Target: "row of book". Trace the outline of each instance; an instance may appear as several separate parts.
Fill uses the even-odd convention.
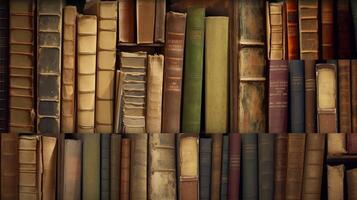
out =
[[[191,134],[68,134],[59,138],[38,135],[18,134],[1,134],[1,199],[57,199],[73,200],[84,199],[150,199],[154,200],[195,199],[228,199],[232,200],[245,199],[293,199],[319,199],[326,198],[323,172],[327,170],[328,199],[344,199],[344,188],[348,190],[348,199],[356,199],[357,170],[356,165],[350,165],[347,172],[347,183],[348,187],[344,187],[344,166],[331,164],[325,165],[326,157],[346,154],[357,155],[357,134],[303,134],[299,133],[279,134],[231,134],[227,135],[213,134],[202,136]]]

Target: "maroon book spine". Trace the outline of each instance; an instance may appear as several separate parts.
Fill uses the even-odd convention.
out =
[[[240,189],[240,170],[241,156],[240,152],[241,146],[241,141],[240,134],[235,133],[231,133],[230,135],[229,133],[229,153],[228,184],[228,199],[230,199],[239,200],[240,192],[239,187]]]
[[[349,133],[351,134],[346,134],[347,136],[347,149],[349,154],[357,154],[357,133]]]
[[[351,58],[352,50],[352,28],[351,23],[352,19],[350,11],[351,11],[349,3],[349,0],[337,0],[337,32],[338,46],[337,50],[339,59],[349,59]]]

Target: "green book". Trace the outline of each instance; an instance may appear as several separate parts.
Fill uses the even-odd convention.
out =
[[[257,159],[258,155],[257,148],[257,134],[243,134],[241,135],[242,147],[242,199],[245,200],[257,200],[258,198],[258,164]]]
[[[189,8],[187,14],[187,27],[185,49],[184,83],[183,97],[183,101],[182,122],[181,132],[188,133],[200,133],[201,109],[202,92],[203,72],[204,35],[205,15],[205,8]]]

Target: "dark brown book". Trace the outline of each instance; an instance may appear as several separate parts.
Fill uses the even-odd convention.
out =
[[[1,194],[0,196],[2,200],[17,200],[19,197],[19,168],[18,139],[18,135],[14,133],[10,133],[6,134],[1,134],[1,190]]]
[[[335,58],[334,53],[334,5],[334,0],[324,0],[322,1],[321,2],[321,41],[322,59],[333,59]]]
[[[349,154],[357,154],[357,133],[350,133],[352,134],[347,134],[347,150]]]
[[[155,0],[136,0],[136,24],[137,38],[137,42],[138,44],[147,43],[153,43],[154,39],[154,35],[155,29],[154,31],[155,21]]]
[[[186,14],[182,13],[168,12],[166,22],[166,32],[165,55],[164,79],[163,94],[162,121],[162,133],[180,133],[181,107],[182,83],[183,69],[183,59],[185,42]]]
[[[156,0],[155,20],[155,28],[154,41],[164,43],[165,41],[165,28],[166,10],[166,0]]]
[[[120,177],[121,157],[121,135],[117,134],[112,134],[111,137],[110,143],[111,147],[110,152],[110,199],[115,200],[120,199]]]
[[[287,31],[287,37],[288,55],[288,59],[290,60],[294,60],[299,59],[299,36],[298,15],[298,4],[297,0],[287,0],[286,3]]]
[[[230,133],[229,136],[229,156],[228,177],[228,199],[230,199],[239,200],[240,192],[240,176],[241,156],[241,139],[240,134],[236,133]]]
[[[316,133],[316,80],[315,63],[317,63],[313,60],[305,60],[305,68],[304,72],[305,78],[305,132],[308,133]]]
[[[210,194],[211,199],[220,199],[220,195],[221,177],[221,172],[222,152],[222,135],[220,134],[212,134],[212,157],[211,180],[211,187],[210,191],[211,195]]]
[[[131,143],[129,138],[123,138],[121,144],[121,159],[120,178],[120,199],[123,200],[129,200],[130,194],[130,155]]]
[[[350,60],[338,60],[338,93],[339,101],[338,99],[339,105],[338,109],[339,115],[339,132],[344,133],[350,133],[351,131],[351,81],[350,83],[351,69]]]
[[[353,42],[352,40],[353,26],[351,26],[352,22],[351,12],[349,0],[337,0],[336,4],[337,10],[336,15],[337,13],[337,44],[338,42],[337,54],[339,59],[350,59],[352,55],[352,46]]]
[[[287,160],[288,140],[288,134],[284,133],[280,134],[277,134],[275,138],[275,144],[274,152],[275,162],[274,177],[275,175],[274,182],[274,199],[277,200],[284,200],[285,198],[285,193],[286,189],[285,188],[286,184],[287,166]]]
[[[348,200],[356,200],[357,198],[357,189],[356,191],[357,185],[357,169],[351,169],[346,172],[347,174],[347,186],[348,192],[347,190],[348,196]]]
[[[118,16],[119,20],[118,29],[118,42],[129,43],[134,43],[135,41],[135,0],[119,0],[118,3]]]
[[[357,133],[357,60],[351,60],[351,109],[352,117],[351,115],[352,121],[352,132]]]

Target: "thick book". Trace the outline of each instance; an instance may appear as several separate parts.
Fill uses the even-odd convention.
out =
[[[304,111],[305,105],[305,97],[304,90],[305,92],[304,83],[304,62],[300,60],[291,60],[293,61],[289,61],[289,67],[290,99],[290,109],[289,107],[290,115],[290,132],[292,132],[299,133],[304,132],[305,128],[305,109]]]
[[[121,154],[120,173],[120,199],[125,200],[129,200],[130,198],[130,164],[131,160],[130,156],[131,152],[130,153],[131,145],[131,140],[128,138],[123,138],[121,144]]]
[[[135,41],[135,12],[136,14],[135,7],[135,1],[133,0],[118,0],[118,42],[127,43],[134,43]]]
[[[35,60],[35,42],[34,38],[35,34],[35,23],[34,19],[35,11],[35,0],[14,0],[10,1],[10,32],[9,49],[10,47],[9,56],[10,54],[9,63],[9,108],[9,132],[32,132],[36,129],[34,123],[36,117],[34,107],[34,100]]]
[[[336,8],[337,28],[336,26],[338,48],[337,49],[337,55],[339,59],[350,59],[352,55],[353,49],[352,50],[353,40],[353,35],[352,37],[353,30],[351,25],[352,23],[351,10],[350,5],[350,1],[348,0],[337,0],[336,3]]]
[[[339,128],[339,132],[344,133],[351,133],[352,129],[351,124],[351,108],[352,110],[351,103],[351,61],[349,60],[338,60],[338,104],[339,102],[338,110]]]
[[[230,133],[229,136],[229,153],[228,160],[229,158],[228,171],[228,199],[234,199],[239,200],[240,194],[240,180],[241,172],[240,174],[241,162],[241,135],[237,133]]]
[[[163,94],[162,117],[162,132],[167,133],[180,133],[181,108],[182,82],[184,57],[185,42],[186,20],[186,13],[168,12],[166,16],[166,40],[164,49],[165,53],[165,58]]]
[[[15,133],[2,133],[1,136],[1,170],[0,168],[1,174],[0,182],[1,186],[1,194],[0,196],[2,200],[17,200],[19,197],[19,164],[18,139],[18,135]]]
[[[287,154],[288,146],[288,134],[284,133],[280,134],[275,135],[274,147],[274,163],[275,161],[274,170],[274,199],[277,200],[285,200],[286,188],[287,168],[287,164],[288,152]]]
[[[337,133],[337,80],[336,82],[337,74],[336,64],[316,64],[316,70],[317,98],[317,129],[319,133]]]
[[[56,134],[60,132],[60,101],[61,89],[62,43],[62,15],[63,5],[62,1],[58,1],[38,0],[37,3],[37,133]]]
[[[288,61],[278,60],[270,60],[269,63],[269,81],[268,92],[269,96],[268,97],[268,133],[288,133],[288,104],[289,76]]]
[[[150,134],[149,143],[149,166],[148,175],[149,173],[148,182],[149,186],[148,193],[149,199],[176,199],[176,161],[175,156],[176,152],[175,143],[175,134],[167,134],[156,133]]]
[[[298,16],[298,0],[286,0],[286,20],[287,26],[286,30],[287,34],[287,49],[288,59],[291,60],[299,59],[299,28],[298,23],[299,25]]]
[[[185,63],[183,93],[182,104],[182,115],[181,132],[186,133],[199,133],[201,125],[201,109],[203,77],[204,36],[205,24],[205,8],[189,8],[187,12],[187,32],[185,47]]]
[[[242,174],[241,179],[242,177],[242,193],[241,195],[243,200],[251,200],[258,199],[258,191],[259,193],[258,186],[258,143],[257,145],[258,139],[257,134],[243,134],[241,135],[242,147],[242,168],[241,170]]]
[[[0,3],[0,112],[0,132],[5,133],[3,132],[8,132],[9,112],[9,24],[9,1],[5,0],[1,0]]]
[[[310,134],[306,134],[306,144],[304,165],[302,197],[303,199],[320,200],[321,196],[322,179],[323,173],[323,168],[325,148],[326,138],[325,134],[308,133]]]
[[[232,112],[238,112],[238,121],[239,133],[257,133],[266,131],[266,116],[265,89],[266,77],[265,72],[266,68],[265,37],[265,31],[264,27],[265,19],[265,2],[260,0],[254,0],[250,1],[238,1],[238,7],[239,27],[237,27],[239,31],[237,44],[238,51],[236,56],[238,56],[238,69],[239,71],[238,82],[232,84],[238,84],[239,86],[238,109]]]
[[[146,133],[161,133],[162,115],[162,104],[163,82],[164,58],[164,56],[160,54],[161,55],[148,55],[148,64],[147,87],[147,94],[146,101],[147,99],[146,121]]]
[[[56,188],[57,179],[56,181],[57,173],[57,154],[58,156],[57,147],[57,138],[55,137],[50,137],[42,136],[41,144],[42,148],[42,149],[39,150],[42,151],[42,159],[41,157],[43,163],[41,167],[42,167],[42,199],[53,200],[57,199],[56,198]]]
[[[221,173],[221,178],[220,195],[220,199],[223,200],[227,200],[228,196],[228,169],[229,157],[228,159],[229,151],[229,140],[228,135],[224,135],[222,141],[222,154]]]
[[[154,38],[154,42],[165,43],[165,28],[166,10],[166,0],[156,0],[155,17],[155,27]]]
[[[347,150],[349,154],[357,154],[357,133],[350,133],[352,134],[347,134]]]
[[[269,134],[262,133],[258,134],[258,163],[259,195],[259,199],[262,200],[273,200],[274,198],[274,164],[274,150],[275,134]]]
[[[205,82],[205,104],[205,133],[226,133],[228,124],[228,53],[229,17],[206,17],[205,32]]]
[[[285,200],[299,200],[301,199],[303,184],[304,165],[305,147],[305,142],[306,134],[298,133],[288,133],[287,161],[286,184],[286,193]]]
[[[112,134],[110,140],[110,199],[112,200],[116,200],[120,198],[120,176],[121,156],[121,135],[117,134]]]
[[[272,2],[266,1],[266,28],[267,34],[266,32],[267,42],[267,58],[270,60],[283,60],[287,59],[286,44],[286,18],[284,2]]]
[[[155,4],[155,0],[136,0],[136,24],[137,38],[137,42],[138,44],[147,43],[153,43],[154,39],[155,25],[155,10],[156,6]]]
[[[327,168],[327,186],[328,200],[343,200],[344,198],[344,175],[345,167],[342,163],[341,165],[332,166],[328,165]]]
[[[209,200],[210,198],[211,179],[212,161],[212,138],[205,138],[201,137],[199,143],[199,174],[200,180],[199,184],[199,189],[200,195],[199,193],[200,200]]]
[[[354,49],[356,52],[357,48],[357,39],[356,41],[357,35],[357,2],[352,0],[353,1],[350,1],[351,10],[353,23],[355,43],[355,49]]]
[[[305,60],[305,68],[304,72],[305,78],[304,76],[305,84],[305,132],[308,133],[316,133],[317,129],[316,124],[316,76],[315,65],[316,61],[310,60]]]
[[[347,170],[346,174],[347,178],[347,186],[348,200],[353,200],[357,199],[357,189],[356,191],[357,183],[357,169],[349,169],[351,170]]]
[[[319,10],[319,4],[318,0],[298,0],[298,5],[299,9],[298,11],[299,15],[299,19],[300,51],[300,60],[315,60],[319,58],[319,26],[318,22]]]
[[[97,42],[97,17],[93,15],[78,15],[77,20],[77,37],[78,41],[77,46],[77,119],[76,124],[78,133],[95,133],[95,107],[96,73],[96,64]]]
[[[211,179],[210,198],[213,199],[220,199],[221,176],[221,172],[222,154],[222,138],[222,134],[215,134],[211,136],[212,138],[212,152],[211,175]]]
[[[75,109],[76,73],[75,75],[76,67],[76,46],[77,18],[77,8],[74,6],[66,6],[63,11],[63,39],[62,60],[63,66],[62,73],[61,104],[62,105],[61,112],[61,133],[72,133],[76,131],[75,126],[76,114]]]
[[[83,145],[82,150],[82,187],[81,194],[82,199],[100,199],[101,194],[100,191],[100,183],[101,179],[100,174],[101,170],[100,163],[100,153],[101,155],[100,149],[101,147],[100,134],[81,134],[82,144]]]
[[[110,180],[111,176],[110,171],[110,167],[111,139],[111,135],[109,134],[100,134],[100,195],[101,199],[109,199],[110,197]]]
[[[357,60],[351,60],[351,116],[352,120],[351,124],[352,128],[352,132],[356,133],[357,131]]]
[[[64,144],[64,148],[63,179],[63,199],[73,200],[80,199],[81,197],[81,188],[82,166],[82,142],[81,140],[71,139],[65,139]]]
[[[334,50],[335,52],[334,37],[334,0],[323,0],[325,1],[321,1],[321,51],[322,59],[334,59],[335,57]]]

